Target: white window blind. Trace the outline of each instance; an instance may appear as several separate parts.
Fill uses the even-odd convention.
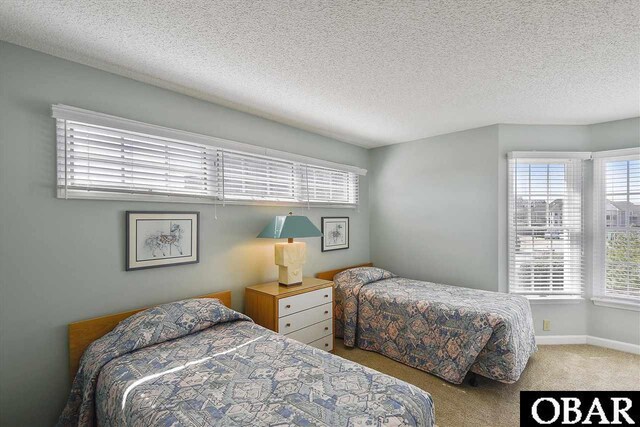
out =
[[[594,296],[631,300],[640,303],[640,148],[616,153],[607,152],[595,153],[594,170]]]
[[[367,170],[216,138],[142,123],[66,106],[54,105],[53,112],[57,126],[57,176],[58,198],[75,198],[125,199],[159,201],[206,203],[224,202],[245,204],[258,203],[312,206],[356,207],[359,201],[359,175],[365,174]]]
[[[113,193],[136,195],[142,200],[146,197],[179,197],[196,198],[203,201],[216,201],[221,195],[218,171],[219,153],[215,148],[148,135],[68,120],[57,119],[58,155],[58,185],[60,197],[86,197],[91,195],[102,198]]]
[[[577,297],[583,293],[583,197],[582,192],[583,174],[582,159],[559,155],[555,158],[533,153],[510,153],[509,168],[509,292],[532,297],[548,297],[552,296]]]
[[[224,159],[223,163],[224,173],[224,190],[225,200],[240,201],[244,200],[253,201],[303,202],[301,189],[303,177],[300,165],[292,161],[282,160],[267,157],[228,151],[224,151]]]
[[[302,186],[308,193],[308,199],[311,204],[324,204],[328,203],[343,204],[359,204],[359,183],[358,176],[344,171],[308,165],[304,170],[306,182],[306,187]]]
[[[224,196],[225,200],[236,201],[248,200],[253,201],[276,201],[284,203],[315,205],[339,205],[354,206],[358,204],[359,182],[358,175],[353,173],[329,168],[251,154],[223,150],[223,158]]]

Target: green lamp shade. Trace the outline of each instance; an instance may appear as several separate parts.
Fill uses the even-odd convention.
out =
[[[320,230],[305,216],[297,216],[289,215],[287,216],[276,216],[262,231],[257,237],[260,238],[270,238],[274,239],[291,238],[320,237],[322,234]]]

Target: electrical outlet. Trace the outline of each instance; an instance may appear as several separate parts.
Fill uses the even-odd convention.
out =
[[[549,320],[543,320],[543,331],[550,331],[551,329],[551,321]]]

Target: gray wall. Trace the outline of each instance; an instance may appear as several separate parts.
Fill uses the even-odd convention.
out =
[[[496,200],[498,196],[497,157],[497,125],[371,150],[370,166],[371,255],[375,264],[407,277],[434,281],[481,289],[494,290],[498,279],[496,263],[498,248],[497,234],[498,228]]]
[[[627,119],[596,124],[590,126],[592,149],[594,151],[599,151],[611,149],[610,147],[621,148],[639,147],[640,143],[640,117]]]
[[[77,320],[226,289],[233,289],[234,308],[243,309],[243,287],[277,278],[273,261],[273,241],[255,239],[257,234],[273,215],[287,213],[287,208],[241,206],[219,208],[216,222],[212,206],[104,201],[62,200],[55,198],[55,126],[50,114],[50,104],[61,103],[169,127],[197,132],[368,168],[367,150],[67,61],[9,44],[0,43],[0,426],[52,425],[63,407],[68,389],[66,324]],[[125,210],[197,210],[201,212],[201,259],[199,264],[132,272],[124,272],[124,214]],[[308,262],[305,268],[307,274],[369,260],[368,183],[364,177],[361,188],[362,206],[361,211],[329,209],[295,210],[309,216],[318,227],[321,216],[346,215],[351,216],[351,244],[349,250],[321,254],[319,239],[308,239]]]
[[[516,150],[591,151],[632,147],[640,144],[640,118],[587,126],[558,126],[498,125],[445,135],[371,150],[370,212],[372,261],[401,275],[424,280],[504,292],[507,288],[507,152]],[[589,335],[638,344],[640,340],[640,313],[618,309],[594,306],[589,300],[591,293],[591,258],[585,258],[587,299],[577,304],[532,304],[536,335]],[[586,253],[590,254],[592,194],[587,190],[585,194]],[[552,320],[552,331],[542,331],[542,319]],[[587,168],[585,187],[589,189],[592,178],[590,168]]]

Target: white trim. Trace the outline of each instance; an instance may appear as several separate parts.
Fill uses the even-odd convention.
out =
[[[226,200],[226,201],[210,199],[190,197],[171,196],[139,194],[115,193],[95,191],[69,190],[65,193],[64,187],[57,188],[57,198],[68,200],[86,200],[109,201],[129,201],[148,202],[171,203],[200,204],[215,205],[254,206],[302,208],[315,207],[331,209],[357,209],[357,206],[352,204],[323,204],[325,203],[263,201],[257,200]]]
[[[536,344],[543,345],[552,345],[583,344],[587,343],[587,335],[543,335],[541,336],[535,336]]]
[[[199,204],[222,204],[221,201],[210,198],[199,198],[191,196],[179,197],[181,196],[171,196],[147,194],[135,194],[112,192],[90,191],[70,189],[66,191],[64,187],[59,187],[57,195],[58,198],[71,200],[72,199],[82,200],[117,201],[163,202],[176,203]]]
[[[141,122],[61,104],[54,104],[52,108],[52,118],[74,121],[119,129],[166,138],[197,143],[229,150],[235,150],[270,157],[282,159],[345,171],[366,176],[367,170],[362,168],[290,153],[278,150],[274,150],[258,146],[215,137]]]
[[[543,305],[548,304],[579,304],[585,300],[580,296],[557,296],[549,295],[551,296],[533,295],[528,296],[524,296],[530,301],[530,303],[535,305],[539,304]]]
[[[593,158],[611,157],[626,156],[636,155],[640,155],[640,147],[635,147],[631,148],[622,149],[603,151],[593,152],[592,155]]]
[[[621,309],[629,310],[634,311],[640,311],[640,301],[633,301],[628,299],[618,298],[604,297],[597,296],[590,298],[594,305],[599,306]]]
[[[508,153],[507,156],[509,158],[527,158],[550,159],[581,159],[586,160],[591,158],[592,152],[565,152],[557,151],[559,152],[549,151],[514,151]]]
[[[609,348],[615,350],[640,355],[640,345],[607,339],[593,336],[587,336],[587,344],[596,346],[601,347]]]
[[[544,335],[540,336],[535,336],[537,345],[590,345],[607,348],[624,352],[640,355],[640,345],[607,339],[593,336],[583,335]]]

